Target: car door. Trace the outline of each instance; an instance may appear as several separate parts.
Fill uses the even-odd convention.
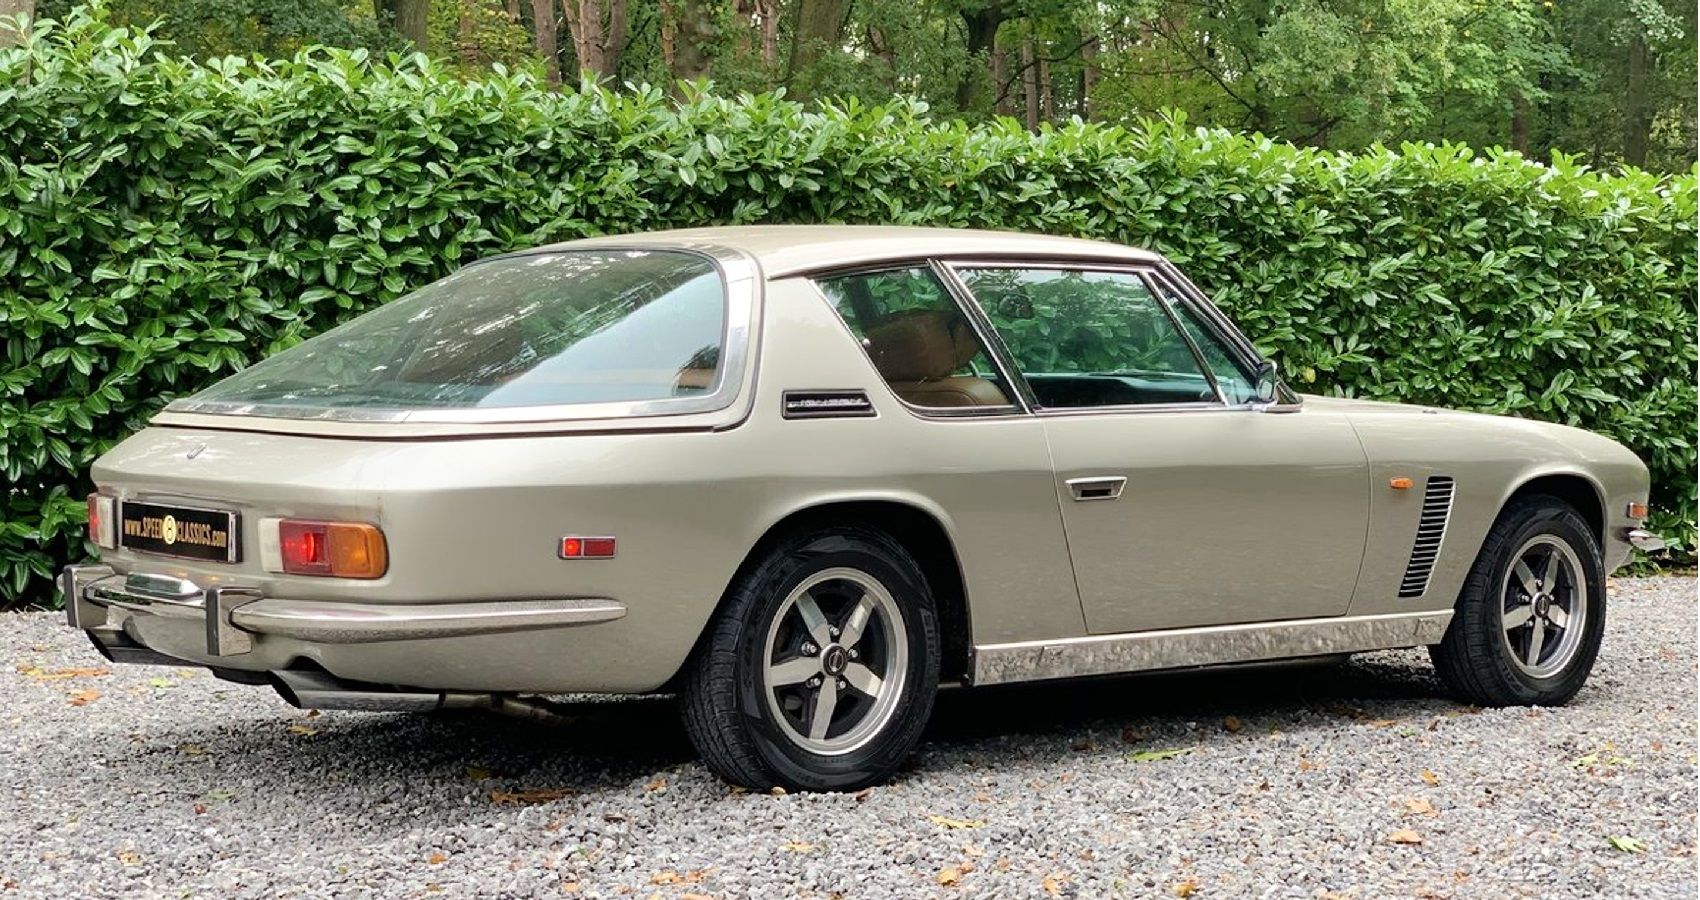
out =
[[[966,263],[950,267],[960,286],[976,299],[1019,377],[1024,397],[1045,424],[1070,553],[1088,630],[1097,634],[1342,615],[1349,606],[1362,560],[1368,511],[1367,459],[1350,423],[1340,414],[1284,403],[1276,413],[1253,404],[1252,362],[1222,330],[1213,315],[1150,270],[1104,266]]]

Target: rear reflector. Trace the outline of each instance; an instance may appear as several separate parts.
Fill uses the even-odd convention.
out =
[[[278,521],[279,547],[283,571],[290,574],[368,579],[381,577],[387,569],[387,548],[383,534],[376,526],[364,523],[348,523],[290,519]]]
[[[115,549],[116,543],[115,498],[94,493],[89,495],[87,499],[88,535],[90,540],[103,549]]]
[[[569,536],[561,538],[558,555],[563,559],[604,559],[614,557],[616,552],[616,539],[611,537],[590,537]]]

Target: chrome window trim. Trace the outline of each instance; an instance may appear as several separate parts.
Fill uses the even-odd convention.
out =
[[[1250,362],[1253,371],[1265,360],[1252,343],[1231,319],[1210,301],[1208,297],[1171,262],[1161,258],[1154,267],[1161,280],[1179,289],[1181,295],[1189,299],[1193,308],[1198,311],[1218,335],[1227,339],[1231,349],[1237,349],[1242,362]],[[1271,404],[1245,404],[1251,408],[1267,412],[1295,412],[1303,409],[1303,397],[1283,382],[1279,388],[1285,399]]]
[[[994,336],[999,353],[1012,372],[1018,372],[1013,355],[958,270],[992,268],[1015,269],[1039,269],[1129,274],[1140,280],[1186,345],[1200,371],[1217,397],[1217,402],[1138,404],[1047,408],[1039,404],[1024,373],[1019,376],[1020,393],[1029,410],[1042,416],[1153,411],[1160,412],[1226,410],[1241,408],[1227,403],[1225,395],[1198,348],[1180,324],[1169,304],[1150,279],[1151,265],[1143,263],[1093,262],[1064,259],[996,260],[954,258],[934,261],[950,274],[950,282],[963,292],[964,297]]]
[[[539,248],[500,254],[471,261],[455,271],[499,260],[530,256],[576,253],[669,252],[696,256],[711,263],[721,278],[726,312],[715,389],[703,395],[636,401],[462,409],[348,408],[195,400],[193,396],[171,401],[161,411],[167,413],[189,413],[259,418],[345,422],[431,424],[515,424],[677,416],[721,411],[731,407],[755,375],[754,348],[759,326],[763,279],[757,260],[741,251],[717,245],[679,246],[632,244],[610,244],[585,247]]]
[[[883,260],[875,264],[816,270],[802,277],[840,323],[851,342],[857,346],[881,386],[904,409],[917,418],[927,420],[973,420],[1026,414],[1031,412],[1017,392],[1016,403],[994,406],[948,407],[922,407],[901,398],[874,364],[865,342],[857,336],[843,313],[821,287],[820,280],[854,277],[906,270],[923,270],[935,278],[969,324],[1005,385],[1015,385],[984,331],[976,308],[964,302],[949,279],[940,274],[934,260],[926,257],[917,257],[905,260]]]

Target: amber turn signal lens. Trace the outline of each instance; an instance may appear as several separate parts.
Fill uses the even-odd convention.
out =
[[[1630,502],[1627,508],[1627,518],[1638,521],[1646,519],[1649,511],[1647,504],[1636,502]]]
[[[1412,478],[1403,476],[1389,478],[1389,487],[1395,490],[1408,490],[1414,486],[1414,481]]]
[[[381,577],[387,570],[387,546],[381,530],[367,523],[348,523],[285,519],[278,522],[281,555],[284,572],[292,574],[369,579]]]

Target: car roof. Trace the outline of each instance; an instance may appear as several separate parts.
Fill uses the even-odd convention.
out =
[[[978,256],[1067,258],[1119,262],[1155,262],[1161,258],[1153,252],[1117,244],[1066,237],[984,230],[896,226],[844,225],[756,225],[692,228],[590,238],[550,245],[541,250],[558,250],[606,246],[642,246],[737,250],[755,258],[770,279],[809,271],[923,257]]]

